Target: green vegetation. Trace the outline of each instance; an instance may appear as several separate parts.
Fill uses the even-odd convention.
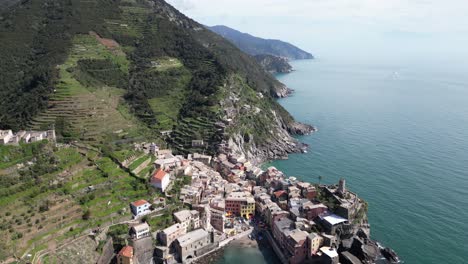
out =
[[[131,165],[130,163],[129,169],[132,171],[134,170],[139,166],[149,159],[152,159],[149,156],[145,155],[143,155],[143,156],[134,161]]]
[[[2,147],[2,154],[9,154],[19,159],[26,157],[35,162],[19,170],[14,167],[10,167],[4,171],[0,171],[0,205],[5,213],[0,215],[0,235],[6,238],[0,255],[10,256],[14,253],[22,255],[25,249],[37,248],[38,245],[46,244],[52,241],[60,241],[75,237],[90,229],[124,219],[130,219],[129,202],[143,198],[150,199],[153,191],[149,189],[145,181],[135,177],[120,168],[111,158],[95,152],[73,147],[57,148],[45,141],[34,144],[15,147]]]

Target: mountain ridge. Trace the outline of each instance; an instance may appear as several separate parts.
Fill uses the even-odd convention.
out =
[[[241,32],[239,31],[223,25],[216,25],[216,26],[207,27],[214,32],[224,37],[233,43],[243,51],[253,56],[258,55],[272,55],[286,58],[294,60],[299,59],[312,59],[314,58],[312,54],[301,49],[285,41],[274,39],[266,39],[254,36],[250,34]]]

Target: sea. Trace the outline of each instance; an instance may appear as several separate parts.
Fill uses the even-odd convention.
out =
[[[291,154],[288,160],[275,161],[270,164],[290,175],[309,182],[318,182],[318,177],[322,175],[322,183],[332,184],[344,177],[348,189],[355,192],[369,203],[369,218],[372,238],[395,250],[405,264],[449,264],[468,263],[468,63],[465,68],[453,63],[431,62],[430,58],[412,61],[370,62],[352,62],[338,58],[323,58],[291,62],[295,72],[276,76],[279,80],[296,91],[291,97],[279,101],[297,120],[316,126],[319,131],[311,135],[297,138],[311,146],[307,154]],[[228,249],[220,263],[270,263],[271,252],[255,253],[248,249]]]

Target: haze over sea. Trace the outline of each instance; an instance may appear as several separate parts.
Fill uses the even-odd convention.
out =
[[[346,178],[348,187],[369,202],[369,218],[373,238],[395,249],[406,263],[468,263],[468,229],[466,224],[468,213],[468,79],[465,73],[467,67],[437,63],[394,63],[370,62],[352,63],[338,59],[319,58],[315,60],[293,62],[295,72],[277,77],[297,92],[291,97],[280,101],[299,121],[313,124],[319,128],[318,133],[299,139],[312,147],[307,154],[291,155],[289,160],[272,162],[274,166],[291,176],[296,176],[303,180],[316,181],[321,174],[325,183],[336,183],[340,177]]]

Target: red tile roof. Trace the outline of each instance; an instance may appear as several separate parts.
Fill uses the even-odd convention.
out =
[[[140,200],[136,201],[132,203],[133,205],[139,207],[137,206],[141,206],[147,203],[149,203],[145,200]]]
[[[279,191],[274,192],[274,194],[276,197],[277,198],[281,197],[282,195],[286,193],[287,192],[283,190],[279,190]]]
[[[156,180],[161,181],[165,177],[167,173],[163,170],[162,169],[158,169],[154,174],[152,177],[152,181]]]
[[[118,255],[121,256],[127,257],[128,258],[132,258],[133,256],[133,247],[131,246],[126,246],[124,247],[120,250],[120,251]]]

